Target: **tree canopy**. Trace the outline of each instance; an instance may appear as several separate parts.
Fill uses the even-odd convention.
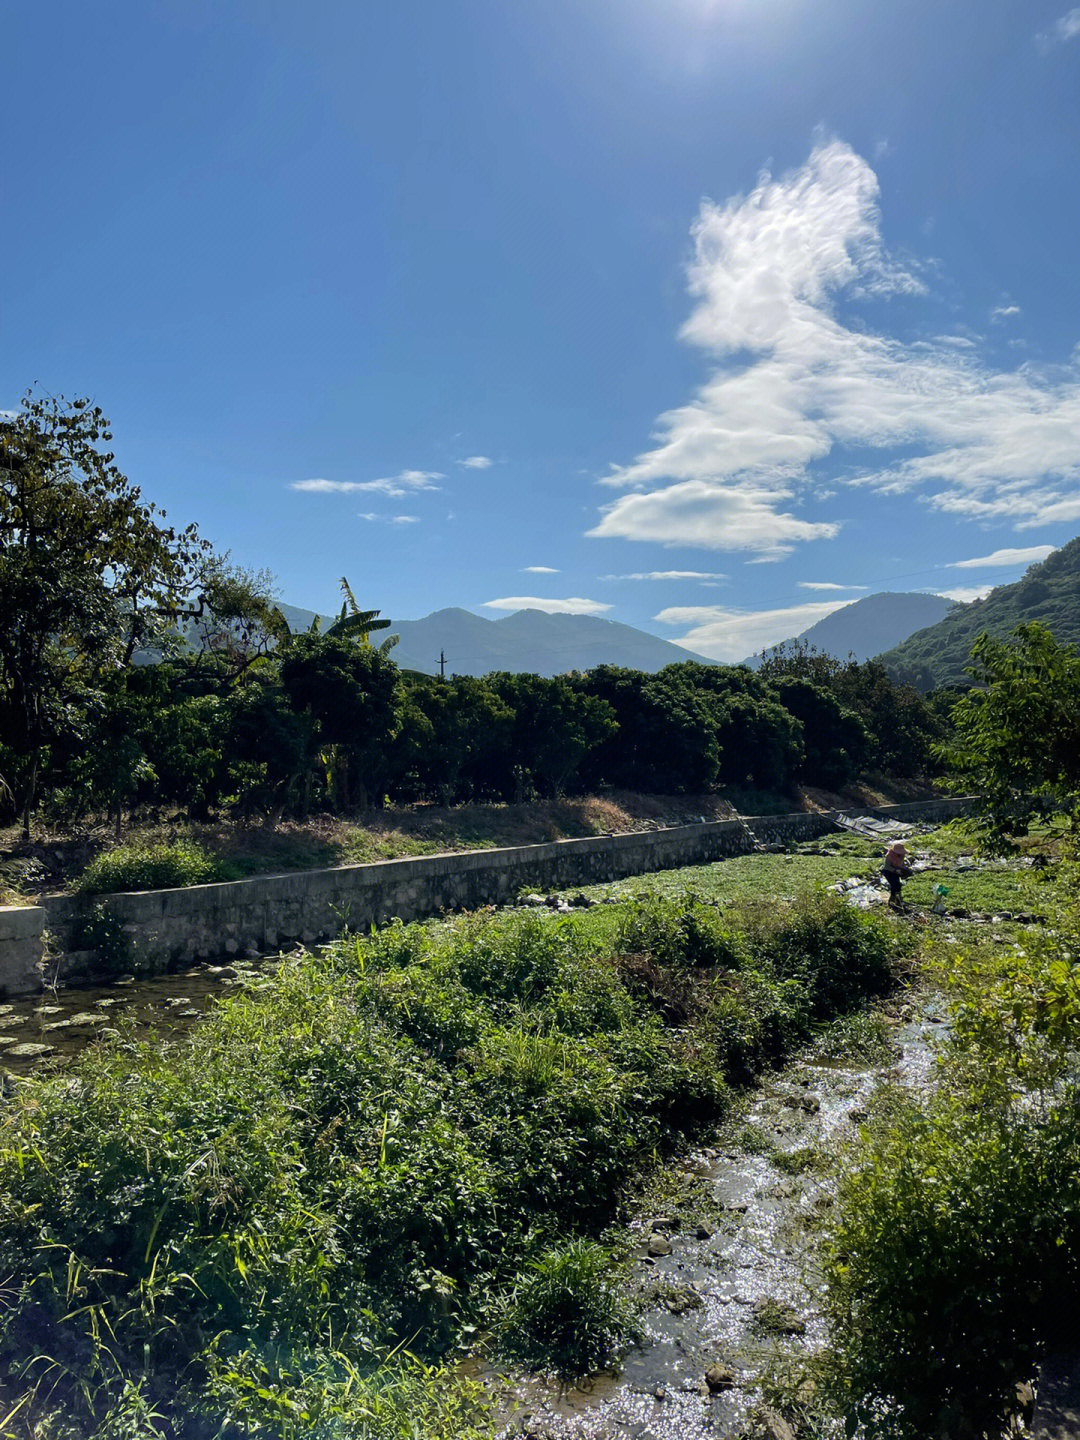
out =
[[[194,600],[206,550],[193,525],[180,530],[165,524],[165,514],[141,499],[140,490],[119,470],[107,445],[112,436],[102,411],[85,399],[37,398],[27,393],[17,414],[0,423],[0,722],[4,768],[27,830],[45,747],[65,722],[65,707],[73,686],[94,684],[102,674],[125,663]]]
[[[974,643],[970,670],[976,686],[958,699],[952,709],[953,738],[937,752],[951,770],[953,789],[977,792],[982,798],[982,826],[989,836],[1000,841],[1026,833],[1035,819],[1064,812],[1070,817],[1074,832],[1080,832],[1080,651],[1073,645],[1060,645],[1043,624],[1020,625],[1009,642],[984,634]]]

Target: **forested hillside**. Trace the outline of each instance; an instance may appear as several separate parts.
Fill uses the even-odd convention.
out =
[[[1046,625],[1059,643],[1080,642],[1080,536],[1030,568],[1020,581],[996,587],[985,599],[956,607],[937,624],[913,634],[906,641],[878,657],[893,676],[925,692],[943,685],[969,684],[965,671],[973,642],[984,632],[1003,640],[1020,624],[1036,620]]]

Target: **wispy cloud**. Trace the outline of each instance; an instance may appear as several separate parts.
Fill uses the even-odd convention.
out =
[[[1020,306],[1013,304],[1005,304],[994,308],[991,312],[991,320],[998,321],[1022,314]]]
[[[798,582],[798,588],[819,592],[830,591],[864,591],[869,587],[854,585],[846,585],[833,582]]]
[[[720,581],[727,578],[723,572],[703,572],[687,570],[656,570],[647,572],[635,572],[620,574],[611,574],[599,577],[604,581],[614,582],[629,581],[633,582],[650,581],[678,581],[687,580],[710,581]]]
[[[541,597],[518,596],[501,598],[483,602],[484,607],[504,611],[516,611],[526,609],[532,609],[554,614],[581,615],[598,615],[611,609],[612,605],[579,597],[560,599]]]
[[[1036,33],[1036,42],[1045,54],[1055,45],[1067,43],[1080,35],[1080,7],[1075,7],[1064,13],[1048,30]]]
[[[419,516],[407,514],[388,515],[377,512],[358,512],[358,518],[367,522],[397,524],[410,524],[419,523]]]
[[[558,569],[551,567],[537,565],[539,566],[531,566],[523,567],[523,573],[546,574],[556,574],[560,573]]]
[[[434,482],[446,478],[442,473],[416,470],[404,470],[392,477],[382,477],[367,481],[336,481],[320,478],[315,478],[294,482],[289,487],[295,491],[321,493],[379,493],[396,498],[412,492],[439,489]]]
[[[1024,548],[1001,548],[987,555],[950,563],[952,568],[985,568],[1014,566],[1043,560],[1057,548],[1049,544]]]
[[[992,369],[968,335],[913,342],[874,332],[851,312],[864,298],[920,294],[926,286],[920,268],[889,255],[882,239],[878,180],[868,163],[843,142],[818,142],[804,167],[777,179],[764,175],[749,195],[703,205],[692,231],[694,249],[687,276],[694,305],[681,336],[713,359],[714,371],[689,402],[658,417],[654,446],[611,472],[604,483],[627,492],[606,508],[590,534],[751,553],[761,560],[780,558],[801,543],[835,537],[843,510],[814,495],[815,467],[828,458],[833,478],[890,493],[914,492],[927,504],[951,514],[1010,520],[1017,528],[1080,517],[1080,357],[1055,371]]]
[[[803,603],[797,606],[759,611],[748,611],[709,606],[668,607],[653,617],[662,623],[689,628],[673,642],[721,662],[736,662],[800,633],[849,602],[842,600]]]
[[[460,460],[457,463],[465,468],[476,469],[480,470],[490,468],[493,463],[492,459],[483,455],[473,455]]]
[[[985,597],[994,588],[991,583],[975,587],[959,587],[933,592],[960,603],[968,603]]]

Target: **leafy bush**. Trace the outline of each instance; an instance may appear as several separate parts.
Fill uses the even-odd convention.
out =
[[[133,843],[119,846],[98,856],[88,864],[75,885],[79,893],[117,893],[181,887],[209,883],[222,877],[221,866],[215,858],[194,841],[180,839],[152,844]]]
[[[1014,1404],[1016,1384],[1032,1377],[1044,1339],[1065,1335],[1080,1303],[1080,1087],[1074,1066],[1080,1029],[1080,981],[1075,928],[1071,938],[1036,941],[1004,954],[969,952],[941,963],[939,976],[951,991],[952,1033],[939,1088],[923,1106],[910,1097],[893,1096],[842,1182],[829,1266],[829,1303],[838,1340],[838,1393],[849,1414],[864,1421],[889,1413],[892,1428],[869,1433],[909,1436],[999,1433]]]
[[[499,1343],[504,1353],[537,1364],[549,1363],[563,1375],[584,1375],[606,1363],[635,1333],[633,1318],[628,1306],[608,1281],[610,1259],[599,1244],[578,1240],[562,1249],[550,1250],[541,1255],[518,1284],[507,1305],[498,1330]]]

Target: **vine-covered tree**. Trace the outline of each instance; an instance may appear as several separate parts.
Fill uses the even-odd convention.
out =
[[[10,787],[27,839],[40,771],[51,740],[65,726],[65,708],[72,690],[94,684],[104,672],[129,662],[135,650],[148,644],[195,599],[206,548],[192,525],[180,531],[165,524],[165,514],[143,500],[138,488],[119,470],[107,445],[112,436],[102,411],[85,399],[40,398],[27,394],[17,415],[0,422],[0,767]]]

